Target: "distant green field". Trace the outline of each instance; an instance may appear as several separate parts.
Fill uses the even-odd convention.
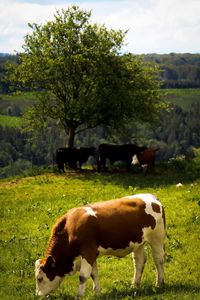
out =
[[[171,103],[182,107],[183,108],[188,108],[191,104],[192,103],[199,101],[200,101],[200,89],[167,89],[162,92],[166,94],[165,99]]]
[[[165,98],[171,102],[181,106],[185,107],[189,105],[193,102],[200,101],[200,89],[163,89],[162,91],[165,96]],[[8,103],[8,100],[10,104],[19,103],[19,105],[23,105],[23,103],[21,103],[25,101],[31,103],[36,100],[36,93],[32,92],[20,92],[22,93],[8,94],[10,95],[0,94],[0,101],[1,103],[0,108],[3,103],[4,102]]]
[[[1,101],[4,100],[8,100],[12,102],[13,101],[31,101],[36,99],[36,94],[33,92],[17,92],[19,93],[7,94],[0,94],[0,97]]]
[[[20,127],[22,124],[22,118],[20,117],[13,117],[4,115],[0,115],[0,124],[1,126],[16,127]]]
[[[9,112],[9,111],[13,111],[13,112],[17,111],[23,114],[26,109],[35,102],[36,98],[36,94],[31,92],[26,92],[28,93],[24,93],[6,94],[0,94],[0,115],[10,115]],[[9,127],[9,123],[8,121],[8,125]]]

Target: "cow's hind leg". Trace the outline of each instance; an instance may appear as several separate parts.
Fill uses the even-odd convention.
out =
[[[157,287],[161,287],[164,283],[164,255],[165,257],[164,248],[164,244],[161,240],[160,242],[154,240],[154,241],[150,243],[152,249],[152,253],[153,257],[156,267],[157,272],[156,279],[156,285]]]
[[[146,256],[144,250],[144,245],[141,245],[140,247],[136,249],[133,253],[134,267],[135,265],[134,273],[133,286],[135,287],[139,287],[142,275],[146,260]]]

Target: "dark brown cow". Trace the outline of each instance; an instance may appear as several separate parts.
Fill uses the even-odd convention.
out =
[[[114,145],[108,144],[100,144],[98,150],[98,156],[99,156],[97,165],[99,173],[101,170],[101,165],[103,165],[103,168],[105,172],[106,170],[106,161],[108,158],[111,164],[112,164],[117,161],[122,161],[126,162],[127,171],[130,171],[131,166],[132,158],[135,154],[139,153],[145,149],[147,147],[138,147],[137,145],[133,144]]]
[[[157,150],[149,148],[147,148],[143,151],[141,152],[136,155],[139,163],[141,167],[142,172],[146,172],[147,173],[153,171],[154,169],[155,160],[156,156],[156,152]]]
[[[58,220],[53,229],[44,258],[36,261],[35,269],[36,283],[36,294],[40,296],[45,296],[56,289],[67,274],[71,275],[80,270],[80,282],[77,297],[83,296],[87,279],[91,276],[93,280],[95,291],[99,290],[98,274],[96,261],[98,256],[103,255],[113,255],[119,257],[123,257],[132,252],[135,266],[133,285],[139,287],[144,266],[146,259],[144,248],[145,241],[150,244],[157,271],[156,284],[159,288],[163,283],[164,279],[163,269],[164,255],[165,219],[163,206],[152,194],[138,194],[119,199],[101,202],[72,209],[66,214]]]

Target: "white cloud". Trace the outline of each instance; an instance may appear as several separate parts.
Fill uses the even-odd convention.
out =
[[[0,0],[0,52],[11,52],[16,50],[20,51],[23,43],[23,38],[29,31],[27,24],[35,22],[39,24],[53,18],[56,9],[66,8],[73,3],[77,3],[80,7],[88,10],[92,10],[92,21],[103,23],[107,26],[116,29],[128,29],[129,31],[126,37],[127,45],[126,50],[136,53],[150,53],[155,52],[159,53],[180,52],[200,52],[200,40],[198,37],[200,30],[200,0],[121,0],[95,1],[85,0],[73,1],[53,0],[49,1],[29,0],[24,1],[16,0]]]
[[[116,11],[114,14],[110,13],[110,15],[105,18],[107,24],[115,27],[124,28],[128,28],[129,32],[127,36],[127,39],[129,46],[130,51],[137,53],[148,52],[195,52],[200,52],[200,39],[198,39],[198,32],[200,32],[200,1],[194,0],[167,0],[169,1],[161,0],[144,1],[130,2],[120,10]]]

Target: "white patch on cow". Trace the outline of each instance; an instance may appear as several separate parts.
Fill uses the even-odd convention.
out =
[[[149,214],[153,216],[156,221],[159,219],[162,212],[162,207],[161,203],[157,200],[156,196],[155,196],[151,194],[138,194],[134,195],[125,197],[131,199],[138,198],[144,201],[146,205],[145,210],[146,214]],[[160,208],[160,212],[156,212],[153,210],[152,203],[156,203]]]
[[[35,266],[36,271],[41,265],[41,260],[39,258],[37,261],[36,259]]]
[[[139,163],[137,156],[138,155],[134,155],[132,158],[132,165],[140,164]]]
[[[151,236],[153,231],[155,231],[155,227],[153,230],[151,226],[147,227],[145,227],[142,229],[143,235],[143,239],[144,237],[145,241],[149,241],[149,236]]]
[[[97,218],[96,213],[91,207],[83,207],[84,209],[87,213],[88,214]]]
[[[81,263],[81,257],[79,256],[75,258],[73,262],[73,268],[71,272],[70,271],[69,275],[73,275],[78,271],[80,271]]]
[[[89,278],[92,268],[92,266],[88,263],[86,259],[81,257],[81,265],[80,272],[83,273],[81,274],[87,278],[88,276]]]
[[[183,186],[183,184],[179,182],[180,183],[176,184],[176,188],[184,187]]]
[[[99,246],[98,249],[100,255],[109,255],[119,257],[123,257],[127,255],[139,247],[143,242],[141,244],[137,243],[130,242],[128,246],[126,248],[122,249],[102,248],[104,247]]]
[[[64,277],[56,276],[51,282],[49,279],[46,275],[42,270],[41,271],[40,265],[41,267],[40,260],[37,260],[35,264],[35,269],[36,287],[36,295],[39,296],[45,296],[49,294],[49,293],[53,291],[59,286],[62,281]]]

